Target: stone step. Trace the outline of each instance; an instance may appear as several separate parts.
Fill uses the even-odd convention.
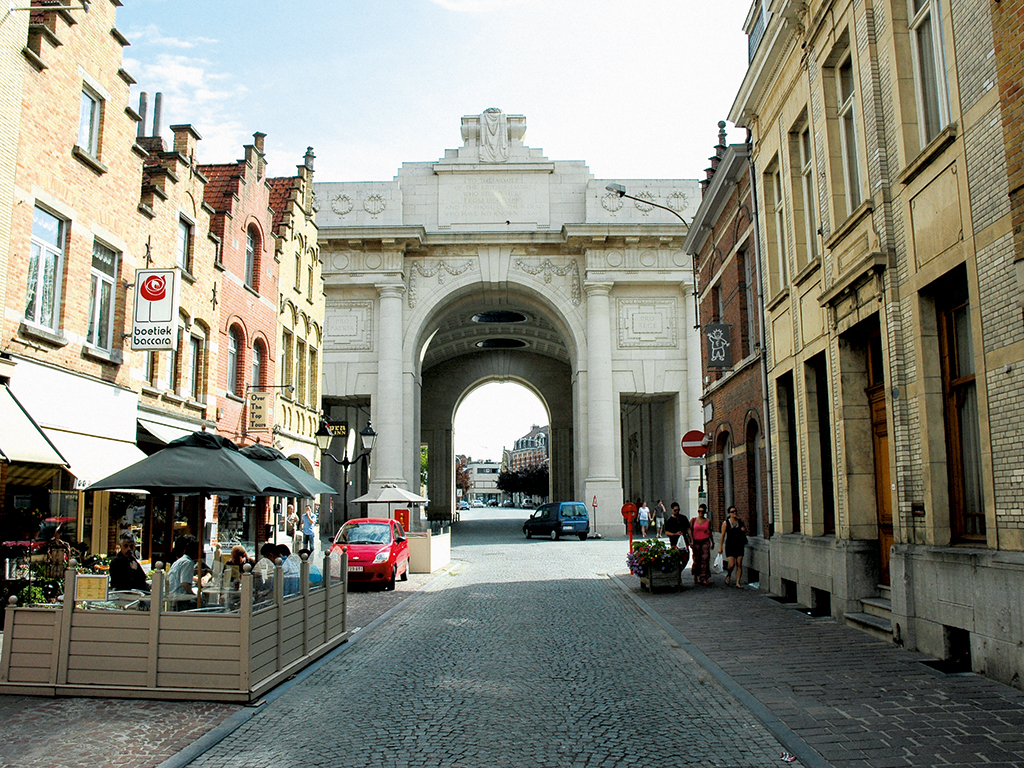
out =
[[[891,599],[891,586],[886,584],[878,584],[877,587],[878,588],[880,597],[888,599]]]
[[[844,617],[845,622],[850,626],[866,633],[878,639],[890,642],[892,641],[892,628],[891,621],[883,618],[864,613],[847,613]]]
[[[891,621],[892,609],[892,604],[891,600],[885,597],[869,597],[860,599],[863,608],[863,612],[872,616]]]

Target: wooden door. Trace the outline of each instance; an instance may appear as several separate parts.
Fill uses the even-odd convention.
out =
[[[893,531],[891,483],[888,449],[888,440],[884,385],[878,385],[868,388],[867,393],[870,408],[875,475],[875,486],[878,538],[880,553],[880,583],[888,585],[890,581],[889,563],[890,559],[890,550],[894,540]]]

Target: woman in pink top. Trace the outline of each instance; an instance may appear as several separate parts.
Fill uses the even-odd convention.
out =
[[[706,517],[707,505],[702,503],[697,507],[697,517],[691,521],[692,551],[693,560],[691,570],[695,584],[709,585],[710,580],[710,552],[714,544],[713,533],[710,520]]]

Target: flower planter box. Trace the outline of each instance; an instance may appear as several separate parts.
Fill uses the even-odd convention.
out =
[[[642,587],[652,592],[662,589],[677,589],[682,586],[681,575],[682,568],[671,571],[651,571],[640,577]]]

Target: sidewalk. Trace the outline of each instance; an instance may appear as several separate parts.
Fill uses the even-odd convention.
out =
[[[799,740],[792,751],[806,764],[831,765],[837,768],[895,768],[905,766],[987,766],[991,768],[1024,768],[1024,692],[972,673],[944,674],[922,663],[931,658],[874,639],[829,618],[813,618],[803,611],[779,603],[752,588],[725,587],[723,575],[714,576],[711,587],[694,587],[688,573],[683,574],[684,589],[677,593],[642,594],[637,577],[616,573],[616,580],[678,635],[676,639],[692,645],[714,673],[715,667],[750,697],[783,726]]]

